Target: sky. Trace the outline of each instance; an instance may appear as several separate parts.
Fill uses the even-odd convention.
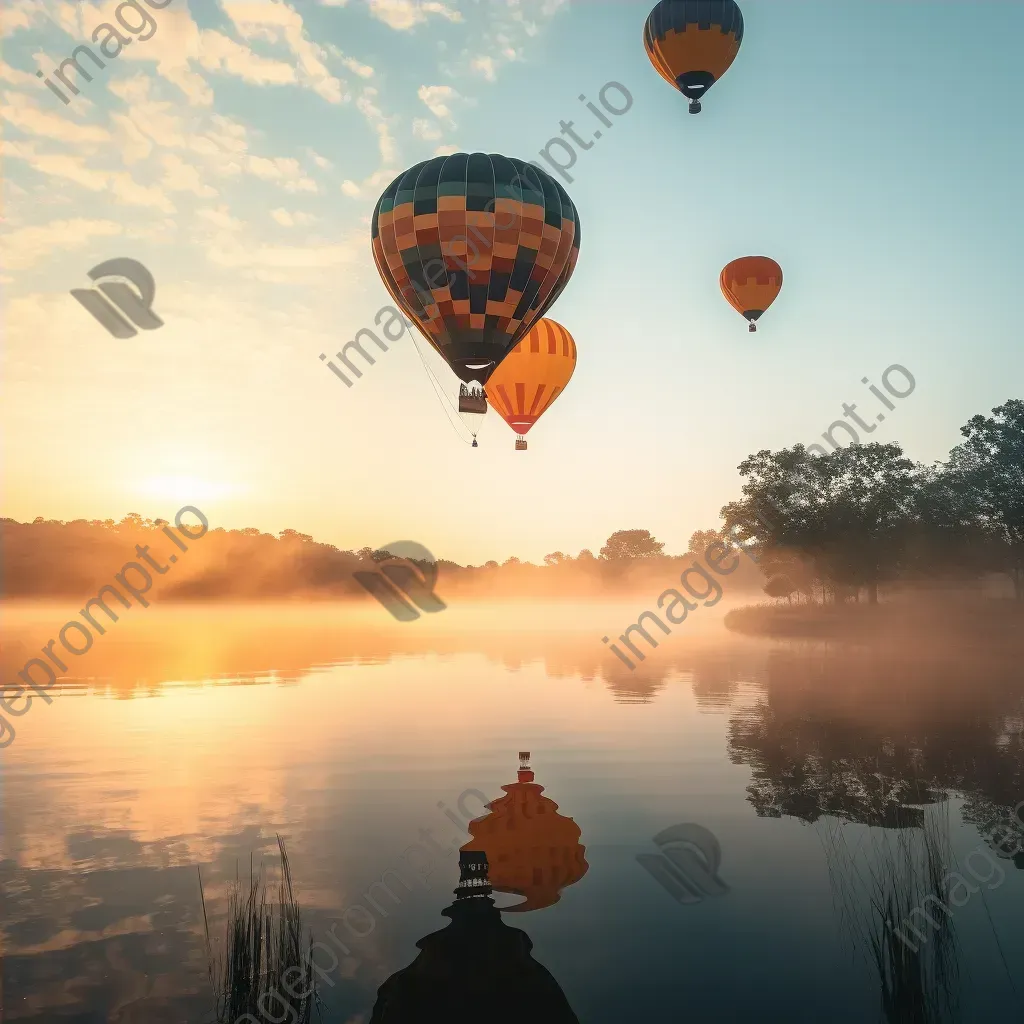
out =
[[[969,417],[1022,394],[1020,199],[1023,4],[977,0],[741,0],[746,32],[738,58],[695,116],[649,64],[641,39],[649,4],[603,0],[171,0],[136,37],[65,105],[40,81],[116,12],[117,3],[7,0],[2,17],[3,231],[3,515],[21,520],[165,517],[194,504],[215,528],[295,529],[347,549],[410,539],[462,564],[599,548],[614,529],[645,528],[680,552],[694,530],[718,525],[721,506],[739,495],[738,465],[749,453],[815,442],[850,402],[875,429],[864,440],[895,442],[925,464],[946,456]],[[486,151],[536,161],[563,121],[591,143],[561,180],[580,212],[582,247],[573,279],[548,313],[571,331],[580,353],[574,379],[515,453],[513,432],[492,410],[473,449],[454,427],[421,362],[454,394],[454,378],[423,340],[404,335],[347,389],[318,357],[336,352],[391,302],[371,260],[369,220],[380,193],[401,171],[437,153]],[[137,259],[153,273],[159,329],[116,340],[71,295],[98,262]],[[753,335],[719,292],[718,273],[732,258],[768,254],[784,267],[784,289]],[[867,390],[895,363],[912,373],[914,390],[888,410]],[[610,81],[625,87],[633,103],[605,129],[586,108]]]

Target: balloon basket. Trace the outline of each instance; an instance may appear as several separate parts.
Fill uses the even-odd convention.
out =
[[[527,442],[524,438],[520,437],[516,439],[515,446],[515,451],[527,451]]]
[[[698,114],[702,111],[702,106],[699,101],[694,99],[690,101],[689,106],[689,114]]]
[[[751,322],[748,329],[749,333],[756,333],[757,329],[756,324],[752,323]]]
[[[474,438],[472,442],[472,447],[475,448],[479,447],[476,438]]]
[[[468,413],[485,414],[488,407],[485,392],[476,390],[470,391],[463,386],[459,396],[459,413]]]

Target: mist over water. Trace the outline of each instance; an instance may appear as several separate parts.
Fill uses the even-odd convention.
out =
[[[579,829],[587,870],[562,879],[556,903],[502,920],[530,936],[533,958],[551,974],[580,1021],[620,1021],[678,1005],[693,1020],[872,1021],[911,988],[925,1020],[987,1020],[1024,990],[1024,856],[998,855],[985,839],[1024,830],[1012,813],[1024,796],[1024,682],[1014,641],[968,645],[914,628],[912,610],[891,608],[892,630],[874,639],[772,640],[725,630],[729,600],[691,615],[630,671],[600,641],[621,631],[656,601],[652,594],[606,604],[451,603],[446,612],[398,624],[379,605],[163,606],[134,610],[78,660],[49,706],[39,700],[14,723],[18,738],[2,755],[4,826],[0,856],[5,1020],[96,1020],[208,1021],[211,1003],[196,867],[201,868],[212,935],[221,936],[229,883],[254,860],[276,864],[276,832],[286,837],[298,899],[314,935],[322,939],[356,904],[370,910],[374,926],[362,938],[337,925],[348,951],[321,992],[328,1021],[368,1020],[383,981],[416,960],[418,941],[442,928],[459,874],[457,849],[471,839],[457,802],[470,789],[497,799],[506,787],[537,785]],[[911,910],[928,893],[926,865],[933,855],[976,890],[951,912],[942,949],[937,936],[895,980],[871,959],[871,938],[887,934],[873,914],[873,892]],[[635,859],[660,850],[653,837],[687,822],[711,833],[720,845],[719,887],[684,872],[681,903]],[[76,609],[50,604],[13,606],[4,618],[2,648],[6,680]],[[437,845],[430,863],[402,860],[423,829]],[[529,751],[534,782],[516,782],[519,751]],[[983,863],[979,849],[1001,870],[978,882]],[[394,896],[373,887],[389,869]],[[469,815],[483,814],[478,798],[465,799]],[[521,899],[498,891],[499,908]]]

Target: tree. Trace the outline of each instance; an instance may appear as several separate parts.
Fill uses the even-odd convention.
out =
[[[767,595],[774,598],[780,598],[785,597],[789,603],[792,603],[792,595],[796,592],[796,588],[788,576],[782,575],[778,575],[770,578],[765,585],[764,590]]]
[[[976,522],[991,544],[995,568],[1011,576],[1017,600],[1024,600],[1024,400],[1010,399],[1004,405],[994,408],[992,417],[974,416],[960,431],[967,440],[950,452],[948,469],[973,510]]]
[[[712,544],[724,542],[720,533],[713,529],[695,531],[690,537],[688,545],[688,552],[700,558],[703,558],[707,550]]]
[[[279,536],[282,540],[289,541],[295,541],[305,543],[313,542],[313,537],[299,532],[293,529],[286,529],[279,532]]]
[[[576,560],[578,562],[591,563],[597,561],[597,560],[590,549],[582,549],[579,553]]]
[[[543,560],[545,565],[552,566],[560,564],[568,560],[566,555],[562,551],[557,551],[545,555]]]
[[[514,556],[512,556],[503,563],[503,566],[509,567],[510,566],[518,566],[521,564],[520,559]]]
[[[664,544],[655,540],[648,530],[619,530],[611,535],[600,552],[602,558],[612,561],[620,561],[651,558],[662,555]]]
[[[744,497],[721,510],[727,527],[755,540],[762,552],[788,550],[810,563],[816,576],[829,581],[835,594],[836,584],[868,588],[871,603],[877,602],[877,582],[894,570],[906,544],[921,469],[905,457],[898,444],[854,444],[820,456],[813,456],[801,445],[775,453],[765,450],[745,460],[738,469],[748,478],[742,487]]]

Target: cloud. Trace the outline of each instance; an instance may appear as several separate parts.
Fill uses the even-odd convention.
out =
[[[35,170],[45,175],[70,181],[90,191],[98,192],[110,189],[116,197],[129,204],[155,208],[167,212],[173,212],[175,208],[164,192],[157,186],[145,186],[136,181],[129,172],[100,170],[87,166],[82,158],[66,154],[40,153],[29,143],[5,140],[0,151],[5,156],[23,160]]]
[[[231,216],[226,205],[222,204],[215,208],[210,207],[198,209],[195,214],[220,229],[226,231],[238,231],[244,227],[244,222]]]
[[[488,14],[483,31],[474,32],[456,60],[441,67],[442,72],[455,77],[465,75],[482,78],[490,82],[495,81],[499,70],[505,64],[524,59],[524,46],[539,34],[544,24],[552,19],[567,4],[567,0],[508,0],[503,4],[495,3],[488,5]]]
[[[346,98],[341,81],[333,76],[323,62],[321,48],[311,41],[305,31],[302,16],[296,9],[283,4],[269,4],[262,0],[223,0],[223,7],[238,31],[246,39],[260,39],[287,46],[297,61],[297,80],[331,103],[341,103]]]
[[[375,73],[373,68],[368,65],[362,63],[354,58],[346,57],[341,57],[343,64],[351,71],[358,76],[364,78],[372,77]]]
[[[412,120],[412,132],[415,137],[428,141],[435,141],[441,138],[443,134],[433,121],[423,118],[417,118]]]
[[[306,147],[306,153],[318,168],[326,170],[331,168],[333,166],[331,161],[317,153],[313,148]]]
[[[77,124],[66,115],[52,111],[40,109],[30,97],[12,92],[7,92],[0,103],[0,116],[16,128],[25,133],[70,143],[98,143],[110,140],[111,136],[107,130],[98,126]]]
[[[458,151],[458,147],[453,145],[441,145],[436,148],[434,154],[436,156],[443,156],[450,155]]]
[[[110,82],[110,90],[128,105],[128,114],[119,116],[129,119],[137,132],[147,137],[162,148],[180,148],[185,146],[190,133],[183,119],[176,111],[175,105],[169,102],[159,102],[150,98],[153,84],[152,79],[144,74],[137,74],[129,78]]]
[[[0,37],[7,37],[22,29],[29,28],[37,20],[41,21],[45,20],[45,14],[33,0],[6,0],[2,17],[0,17]]]
[[[418,89],[417,96],[428,108],[432,114],[440,120],[447,120],[451,128],[455,126],[451,110],[448,104],[459,95],[453,87],[445,85],[430,86],[424,85]]]
[[[207,256],[212,264],[235,271],[247,271],[257,279],[278,282],[309,282],[309,271],[328,271],[343,265],[356,264],[365,259],[365,254],[351,245],[342,243],[302,246],[245,245],[237,240],[219,236],[207,248]]]
[[[471,68],[476,71],[482,74],[485,79],[492,82],[496,80],[496,68],[497,64],[494,57],[486,56],[482,56],[474,59],[471,63]]]
[[[318,192],[319,190],[315,181],[305,175],[298,161],[293,158],[278,157],[271,158],[249,155],[243,166],[250,174],[263,180],[278,182],[288,191]]]
[[[218,194],[217,190],[203,181],[199,169],[193,165],[184,161],[176,154],[171,153],[162,156],[162,163],[166,172],[161,182],[169,191],[187,191],[201,197],[211,197]]]
[[[288,227],[307,225],[314,223],[317,219],[308,214],[300,211],[291,212],[284,208],[278,208],[271,211],[271,217],[279,224],[283,226]]]
[[[165,213],[173,213],[177,209],[159,185],[143,185],[127,172],[116,172],[111,175],[110,189],[117,198],[128,204],[159,210]]]
[[[12,67],[2,60],[0,60],[0,80],[10,85],[38,88],[40,84],[40,80],[33,74]]]
[[[463,18],[461,13],[435,0],[367,0],[371,15],[396,30],[405,31],[427,20],[430,15],[438,15],[452,22],[462,22]]]
[[[249,84],[262,85],[272,84],[279,85],[296,83],[298,79],[295,68],[286,63],[257,55],[247,47],[219,32],[207,29],[202,35],[200,62],[205,69],[222,71],[240,78]]]
[[[376,104],[377,90],[372,87],[364,87],[356,103],[357,109],[365,116],[377,138],[380,157],[382,166],[361,182],[348,179],[342,182],[341,189],[344,194],[351,197],[359,197],[375,190],[379,192],[398,175],[395,167],[398,162],[398,148],[390,126],[390,120]]]
[[[108,172],[96,170],[86,165],[82,158],[64,154],[42,154],[37,152],[31,143],[7,140],[0,144],[4,156],[23,160],[33,169],[47,176],[66,179],[92,191],[100,191],[106,187],[109,177]]]
[[[118,235],[122,233],[121,225],[109,220],[75,218],[67,220],[52,221],[46,224],[21,228],[2,235],[2,241],[6,266],[11,269],[25,269],[53,254],[54,250],[64,251],[86,247],[92,238]]]
[[[148,157],[153,149],[153,143],[128,116],[120,114],[111,114],[111,122],[119,129],[120,137],[120,153],[125,163],[129,165],[133,164]]]
[[[374,173],[360,183],[349,180],[343,181],[340,187],[344,194],[351,197],[361,197],[375,192],[379,193],[398,176],[398,172],[391,169],[382,169]]]

